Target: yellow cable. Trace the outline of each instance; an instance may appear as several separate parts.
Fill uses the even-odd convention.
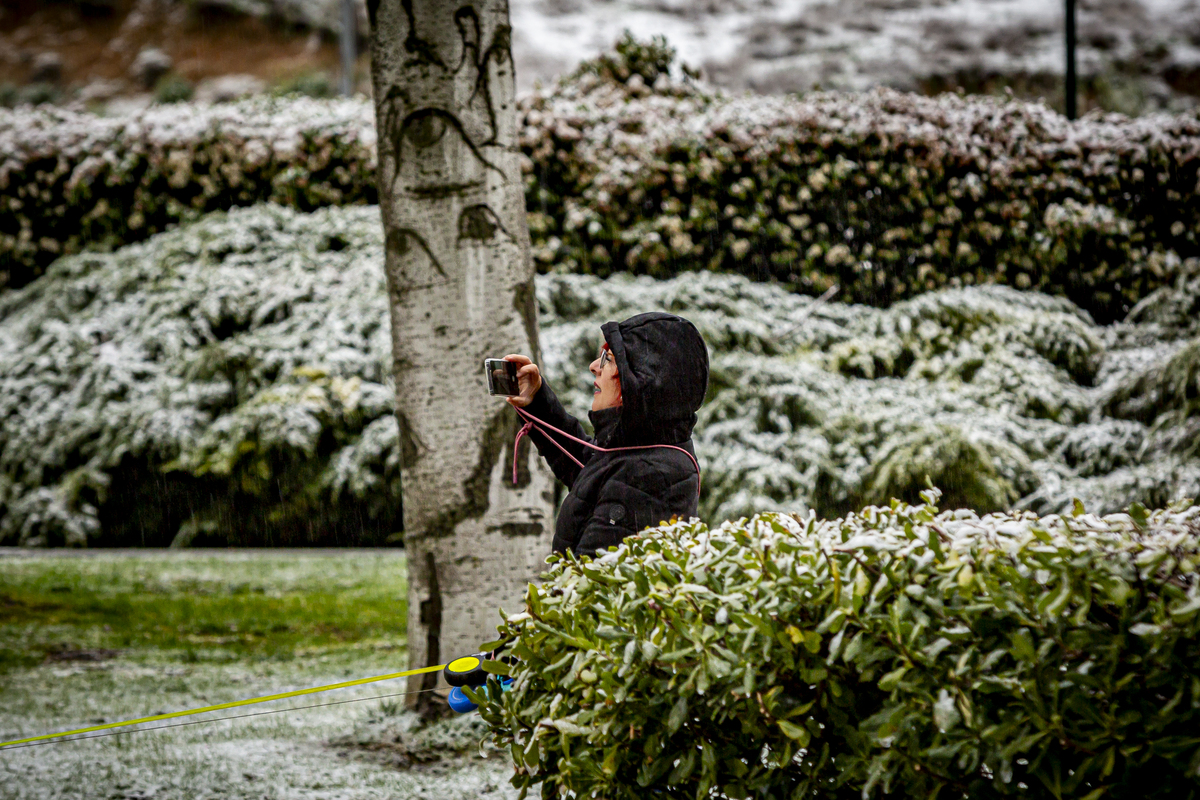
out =
[[[0,742],[0,748],[32,742],[168,719],[300,696],[426,673],[442,670],[447,665],[437,665],[395,673],[359,679],[328,685],[213,705],[201,708],[162,714],[131,720],[104,724],[57,733],[48,734],[5,742]]]

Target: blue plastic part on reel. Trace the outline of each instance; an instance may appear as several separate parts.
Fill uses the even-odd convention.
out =
[[[458,713],[468,713],[477,709],[478,707],[465,693],[461,687],[453,687],[447,699],[451,709]],[[511,687],[512,678],[504,678],[501,682],[502,691],[509,691]],[[485,687],[477,687],[479,690],[486,691]]]
[[[458,713],[467,713],[477,709],[477,705],[466,696],[461,687],[453,687],[448,697],[448,702],[452,710]]]

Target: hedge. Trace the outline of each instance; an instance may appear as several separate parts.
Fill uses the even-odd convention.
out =
[[[392,403],[382,231],[376,206],[335,207],[306,213],[264,204],[217,213],[109,254],[87,253],[62,258],[30,286],[0,295],[0,545],[381,544],[400,529],[400,450]],[[700,273],[664,280],[633,276],[541,275],[537,283],[543,369],[568,408],[584,421],[593,399],[587,365],[600,343],[600,324],[659,307],[695,321],[711,350],[711,380],[694,439],[704,472],[700,514],[713,522],[767,510],[836,515],[895,496],[914,502],[930,478],[945,490],[946,502],[986,512],[1020,506],[1044,514],[1069,510],[1075,497],[1102,513],[1136,502],[1157,505],[1200,492],[1196,397],[1199,258],[1180,266],[1181,279],[1146,298],[1127,323],[1101,328],[1067,300],[997,285],[938,290],[881,309],[813,299],[737,275]]]
[[[1199,255],[1200,116],[1195,113],[1127,118],[1110,113],[1071,123],[1040,104],[948,95],[932,98],[884,90],[866,94],[815,93],[799,97],[732,96],[667,76],[673,52],[661,41],[646,46],[628,39],[566,80],[520,101],[531,232],[540,269],[607,274],[622,270],[662,277],[686,270],[713,269],[778,280],[808,294],[838,283],[846,300],[882,305],[937,287],[995,282],[1065,295],[1104,323],[1121,317],[1133,303],[1170,278],[1172,258]],[[197,212],[269,200],[307,209],[328,203],[375,202],[373,111],[366,101],[257,100],[228,105],[157,108],[126,118],[103,118],[43,108],[0,112],[0,267],[12,287],[25,284],[58,255],[93,245],[116,245],[139,239]]]
[[[704,471],[700,517],[716,522],[762,511],[814,512],[829,518],[897,497],[914,503],[929,477],[943,490],[946,503],[986,512],[1018,507],[1044,514],[1068,512],[1077,497],[1098,513],[1116,512],[1134,502],[1160,507],[1182,496],[1200,497],[1200,455],[1193,446],[1198,439],[1200,376],[1200,259],[1190,259],[1175,283],[1152,292],[1126,322],[1102,328],[1067,300],[996,285],[937,290],[881,308],[831,302],[812,310],[810,298],[737,276],[706,273],[662,280],[618,274],[610,277],[556,274],[539,278],[538,293],[545,369],[568,409],[584,420],[592,400],[590,375],[579,368],[600,345],[600,324],[659,307],[694,320],[711,348],[710,394],[700,412],[694,438]]]
[[[1200,255],[1200,114],[1129,117],[1097,113],[1073,123],[1041,104],[947,94],[934,98],[882,89],[866,94],[818,93],[788,97],[714,94],[686,82],[645,85],[641,72],[653,79],[673,54],[626,40],[615,54],[583,67],[572,79],[521,101],[526,123],[522,141],[533,162],[526,191],[539,258],[544,266],[604,275],[624,270],[660,276],[701,268],[735,271],[757,279],[774,278],[812,294],[838,283],[846,299],[880,306],[933,288],[995,282],[1064,295],[1105,323],[1119,318],[1152,289],[1171,280],[1165,254]]]
[[[492,672],[512,675],[511,691],[476,694],[495,741],[511,753],[516,768],[512,784],[525,790],[540,784],[541,797],[665,798],[1087,798],[1196,798],[1200,793],[1200,582],[1200,507],[1182,505],[1150,513],[1140,506],[1102,518],[1077,508],[1065,516],[938,511],[936,490],[915,507],[897,501],[834,520],[766,513],[710,529],[697,521],[666,523],[593,560],[558,559],[485,648],[500,648],[515,661],[490,663]]]
[[[374,110],[363,101],[257,97],[233,104],[156,106],[129,116],[102,117],[44,106],[0,111],[0,286],[23,287],[57,257],[90,248],[109,249],[140,240],[206,212],[270,201],[303,210],[349,203],[376,202]]]
[[[400,455],[389,359],[391,345],[383,269],[383,236],[377,207],[329,208],[307,215],[267,204],[211,216],[111,254],[82,254],[57,260],[46,276],[23,289],[0,296],[0,544],[34,546],[384,545],[401,529]]]

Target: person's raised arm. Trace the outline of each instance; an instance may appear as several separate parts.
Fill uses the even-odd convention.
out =
[[[505,398],[512,405],[523,410],[539,420],[576,438],[587,441],[592,441],[577,419],[568,414],[549,386],[542,379],[539,368],[527,356],[516,354],[505,355],[505,360],[518,364],[517,380],[520,394]],[[564,437],[553,434],[547,434],[536,426],[529,432],[540,454],[545,458],[557,478],[570,488],[581,468],[548,439],[549,435],[579,462],[586,462],[592,451],[583,445]]]

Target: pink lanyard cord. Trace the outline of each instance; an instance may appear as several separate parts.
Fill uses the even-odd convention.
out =
[[[597,451],[607,453],[657,448],[663,448],[677,450],[685,454],[692,462],[697,472],[698,482],[698,497],[700,492],[700,469],[697,459],[684,448],[675,445],[661,444],[607,448],[601,447],[566,433],[533,416],[521,408],[513,406],[519,415],[526,420],[524,425],[518,432],[514,441],[513,462],[513,482],[515,486],[518,481],[518,446],[523,436],[537,428],[557,447],[581,469],[584,465],[546,431],[551,431],[579,444]]]

